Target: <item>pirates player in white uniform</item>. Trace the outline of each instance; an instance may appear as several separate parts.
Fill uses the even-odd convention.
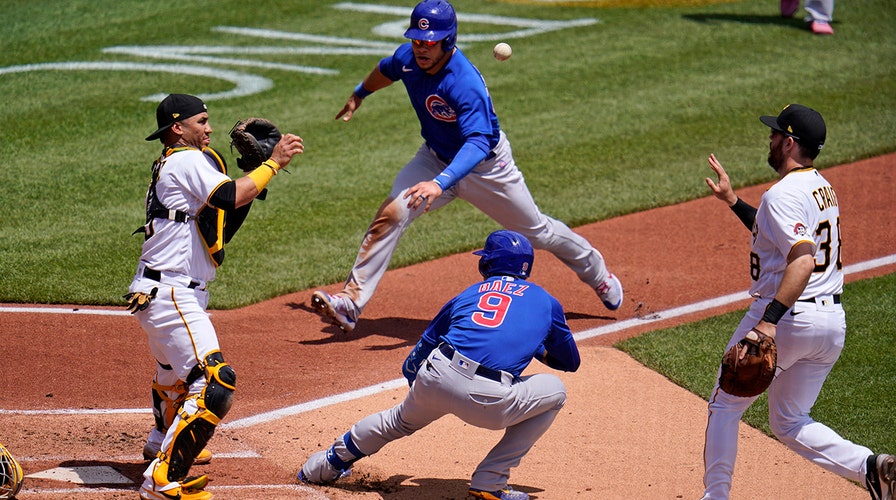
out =
[[[236,181],[227,176],[225,162],[209,145],[212,130],[205,104],[197,96],[173,94],[166,97],[157,108],[158,129],[145,140],[159,139],[164,146],[161,156],[153,163],[152,176],[146,198],[146,225],[137,230],[146,233],[139,265],[126,297],[128,306],[146,332],[151,353],[156,360],[157,371],[152,384],[153,402],[157,431],[165,433],[159,453],[146,470],[140,492],[142,499],[205,500],[213,496],[204,489],[207,477],[186,478],[188,471],[230,408],[236,379],[234,370],[224,361],[215,330],[206,311],[209,298],[207,289],[224,257],[224,246],[247,215],[250,203],[263,192],[273,176],[290,162],[292,156],[303,151],[302,138],[284,133],[268,161]]]
[[[709,164],[718,177],[718,183],[707,177],[707,183],[716,197],[725,202],[752,232],[750,266],[752,282],[750,293],[755,299],[723,352],[739,341],[753,328],[775,338],[778,350],[777,374],[768,390],[770,428],[779,440],[800,455],[825,469],[867,486],[873,499],[895,499],[896,457],[886,454],[875,454],[868,448],[845,440],[830,428],[812,419],[809,414],[844,345],[846,325],[841,299],[843,284],[840,255],[841,243],[839,205],[835,190],[812,165],[826,138],[826,125],[818,111],[796,104],[790,104],[777,116],[761,116],[760,121],[771,128],[768,162],[781,179],[764,193],[757,209],[740,200],[732,190],[728,176],[714,155],[709,156]],[[711,394],[704,452],[704,499],[728,499],[737,450],[738,424],[744,412],[758,397],[739,397],[728,394],[716,386]]]

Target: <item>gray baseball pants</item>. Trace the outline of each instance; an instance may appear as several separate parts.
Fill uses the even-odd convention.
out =
[[[509,142],[502,131],[500,141],[493,151],[493,155],[479,164],[471,172],[433,201],[431,210],[437,209],[457,198],[467,201],[505,228],[525,235],[536,249],[548,250],[574,271],[581,281],[595,288],[608,278],[609,274],[602,254],[583,237],[574,232],[565,224],[542,213],[531,196],[522,174],[515,164]],[[413,221],[424,213],[421,207],[411,211],[403,197],[409,188],[420,182],[434,179],[447,165],[434,154],[427,146],[423,144],[416,154],[397,175],[389,196],[379,209],[364,237],[355,262],[343,290],[354,302],[359,312],[363,311],[385,272],[400,238]]]
[[[355,447],[366,456],[377,452],[389,442],[408,436],[445,415],[452,414],[471,425],[492,430],[505,429],[504,435],[477,467],[472,475],[470,487],[487,491],[494,491],[506,488],[511,468],[516,467],[538,439],[547,431],[566,401],[565,385],[553,374],[536,374],[514,379],[511,374],[502,371],[502,380],[498,382],[475,374],[479,364],[457,353],[449,360],[439,349],[435,349],[423,364],[405,400],[391,409],[365,417],[350,429],[351,439]],[[311,477],[337,477],[323,452],[312,456],[302,470]],[[343,436],[334,443],[335,454],[347,461],[359,459],[346,448]],[[446,439],[461,439],[461,436],[446,436]]]

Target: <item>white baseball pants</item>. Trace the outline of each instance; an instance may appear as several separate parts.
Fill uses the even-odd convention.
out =
[[[827,377],[843,350],[846,328],[845,315],[841,305],[835,303],[828,297],[828,306],[817,302],[799,302],[778,322],[776,340],[778,352],[778,372],[768,390],[769,418],[770,428],[777,438],[795,452],[825,469],[864,485],[865,464],[871,450],[844,439],[827,426],[812,419],[809,414]],[[739,422],[744,412],[758,397],[746,398],[729,395],[716,385],[711,395],[704,453],[704,500],[727,499],[730,491],[737,450]],[[726,347],[724,353],[760,321],[770,299],[757,299],[753,303]]]

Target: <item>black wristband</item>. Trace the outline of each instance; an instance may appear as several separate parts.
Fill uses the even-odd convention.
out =
[[[756,216],[757,210],[756,208],[751,206],[739,198],[738,198],[735,204],[730,207],[731,209],[738,217],[747,228],[751,230]]]
[[[773,299],[766,308],[763,316],[762,321],[773,324],[777,324],[789,308],[775,299]]]

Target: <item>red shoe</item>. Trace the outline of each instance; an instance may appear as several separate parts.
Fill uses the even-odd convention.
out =
[[[780,0],[780,11],[782,17],[790,18],[795,14],[799,7],[799,0]]]
[[[828,22],[818,21],[812,21],[810,27],[811,31],[815,34],[820,35],[833,35],[834,31]]]

